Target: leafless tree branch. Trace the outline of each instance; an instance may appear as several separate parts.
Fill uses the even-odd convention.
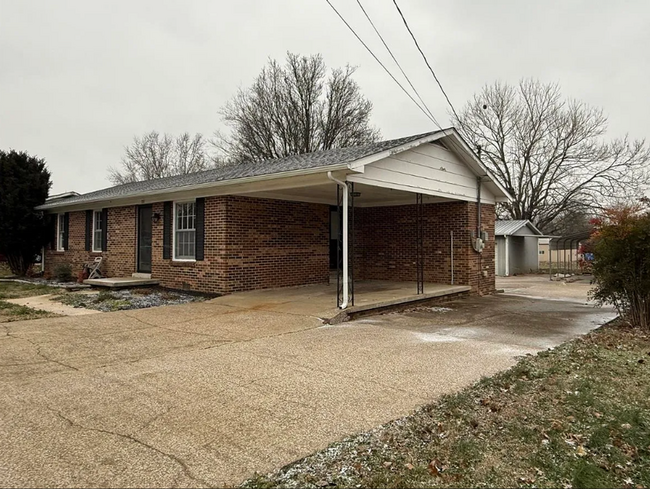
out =
[[[650,159],[650,150],[643,141],[631,141],[626,137],[608,142],[603,139],[607,129],[607,119],[602,110],[577,101],[563,99],[559,85],[542,83],[536,80],[524,79],[516,87],[499,82],[484,87],[461,111],[455,123],[469,142],[481,147],[483,160],[514,198],[513,202],[503,205],[501,212],[511,219],[528,219],[548,233],[556,232],[562,226],[560,222],[569,216],[574,220],[576,216],[621,200],[639,198],[648,184],[647,164]]]
[[[342,69],[335,69],[328,73],[321,55],[304,56],[288,53],[285,65],[280,65],[276,60],[270,60],[249,88],[241,89],[220,111],[227,126],[231,127],[231,134],[216,133],[212,144],[224,159],[241,162],[269,159],[333,148],[367,143],[377,140],[380,135],[378,130],[370,125],[369,120],[373,105],[361,94],[358,84],[352,78],[355,68],[348,66]]]
[[[120,168],[109,168],[109,180],[115,185],[201,171],[212,167],[214,163],[208,155],[206,149],[206,141],[202,135],[198,133],[193,136],[186,132],[176,137],[168,134],[160,134],[154,130],[140,137],[134,137],[133,142],[125,148],[125,153],[122,159]]]

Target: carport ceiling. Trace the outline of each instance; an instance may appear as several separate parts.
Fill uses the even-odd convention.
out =
[[[241,193],[237,195],[245,195],[253,197],[275,199],[336,205],[336,186],[334,183],[286,189],[269,192]],[[354,191],[361,194],[354,201],[355,206],[363,207],[415,204],[416,194],[400,190],[372,186],[361,184],[354,184]],[[423,203],[432,203],[447,202],[452,200],[423,194]]]

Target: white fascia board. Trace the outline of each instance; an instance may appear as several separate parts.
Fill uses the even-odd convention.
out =
[[[59,212],[78,210],[92,209],[100,205],[104,207],[117,207],[136,204],[141,200],[145,199],[152,203],[151,197],[159,197],[154,201],[174,200],[174,195],[191,192],[197,197],[210,197],[212,189],[226,189],[230,186],[237,187],[232,193],[237,194],[242,192],[241,186],[244,185],[277,180],[294,177],[316,175],[320,173],[325,174],[330,171],[348,170],[347,163],[327,166],[247,177],[237,179],[205,183],[136,193],[129,195],[100,198],[70,203],[64,202],[55,202],[38,206],[35,210],[55,210]],[[220,192],[217,195],[228,195],[228,193]]]

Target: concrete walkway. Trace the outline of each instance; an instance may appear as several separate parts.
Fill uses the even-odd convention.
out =
[[[46,294],[44,295],[10,299],[5,299],[5,302],[26,306],[32,308],[66,316],[78,316],[101,313],[100,311],[82,308],[78,308],[53,300],[56,294]]]
[[[322,326],[318,319],[295,311],[283,312],[226,305],[217,301],[139,310],[2,324],[0,340],[0,486],[143,487],[188,487],[233,485],[257,471],[267,472],[344,437],[409,413],[412,409],[512,365],[517,357],[552,346],[603,323],[614,314],[571,302],[547,301],[501,296],[460,300],[446,307],[372,317],[335,326]]]

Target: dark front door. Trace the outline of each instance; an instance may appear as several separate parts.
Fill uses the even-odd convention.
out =
[[[138,262],[137,271],[141,273],[151,273],[152,251],[152,206],[138,206]]]

